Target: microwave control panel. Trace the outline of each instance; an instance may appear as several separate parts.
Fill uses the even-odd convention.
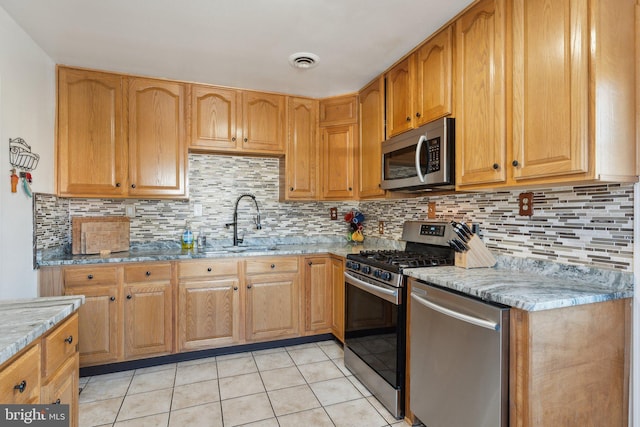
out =
[[[427,154],[426,162],[422,163],[426,165],[426,169],[425,173],[433,173],[439,171],[441,168],[441,137],[436,137],[426,141],[427,145]]]

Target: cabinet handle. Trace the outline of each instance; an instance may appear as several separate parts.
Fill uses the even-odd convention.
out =
[[[417,118],[420,118],[421,117],[421,113],[419,112],[417,112],[416,115]]]
[[[63,340],[69,344],[71,344],[73,341],[73,336],[71,335],[65,339],[66,340]]]
[[[247,285],[247,289],[251,289],[252,287],[252,285]]]
[[[128,294],[130,295],[127,295],[126,298],[130,300],[131,298],[132,300],[132,295]]]
[[[121,183],[118,182],[114,185],[118,188],[121,187]]]
[[[115,296],[111,296],[110,299],[110,301],[115,301],[116,300]]]
[[[136,188],[136,184],[134,183],[135,184],[131,184],[131,188],[135,188],[134,189]]]
[[[86,277],[90,280],[93,279],[94,276],[91,274],[90,274]]]
[[[25,379],[18,384],[14,386],[14,390],[18,390],[21,394],[22,393],[25,391],[27,384]]]
[[[236,137],[235,136],[231,138],[232,142],[235,142],[236,141]]]
[[[308,264],[310,266],[313,264],[312,261],[309,261]]]
[[[294,191],[294,187],[290,187],[290,191]]]
[[[51,403],[55,405],[57,404],[60,404],[61,402],[61,401],[59,398],[55,401]]]
[[[513,160],[512,162],[512,166],[517,167],[519,164],[520,163],[516,160]]]
[[[406,119],[407,122],[410,122],[411,121],[411,117],[409,116],[407,116]]]
[[[352,191],[352,187],[348,187],[348,191]]]
[[[234,291],[237,291],[238,289],[237,285],[236,287],[235,285],[233,288]]]
[[[495,163],[494,163],[492,167],[494,170],[500,169],[499,168],[499,164]]]
[[[150,271],[146,271],[145,275],[148,277],[152,274],[151,273]]]
[[[271,264],[270,268],[271,267],[273,269],[277,266],[275,264]]]
[[[212,270],[212,267],[208,267],[207,270],[209,272],[213,271]]]
[[[244,138],[243,140],[244,142],[248,142],[248,138]]]

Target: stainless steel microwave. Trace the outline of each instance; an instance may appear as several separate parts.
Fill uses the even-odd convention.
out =
[[[455,153],[455,120],[451,118],[443,118],[396,136],[382,143],[382,188],[388,190],[411,191],[427,191],[437,189],[453,189],[455,182],[455,171],[454,167]]]

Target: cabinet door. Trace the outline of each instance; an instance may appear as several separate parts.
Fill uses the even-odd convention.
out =
[[[240,339],[239,320],[240,313],[239,296],[239,283],[237,279],[223,279],[198,282],[185,282],[180,284],[179,293],[179,324],[179,339],[180,351],[187,351],[202,348],[208,348],[238,343]]]
[[[317,169],[318,157],[317,128],[318,102],[312,99],[291,97],[288,102],[288,130],[287,147],[285,161],[286,176],[285,191],[285,200],[295,199],[312,200],[316,198]]]
[[[57,151],[58,192],[62,196],[121,196],[126,193],[127,181],[126,148],[123,132],[122,108],[123,92],[123,80],[121,76],[82,70],[74,70],[61,67],[58,70],[58,128]]]
[[[513,175],[516,180],[530,178],[562,175],[588,171],[589,117],[589,19],[586,0],[567,0],[551,2],[538,0],[533,1],[515,0],[513,8],[513,89],[513,132],[514,162]]]
[[[242,94],[243,130],[242,147],[243,151],[256,152],[262,152],[274,154],[284,154],[285,144],[285,106],[286,108],[285,96],[265,93],[247,91]]]
[[[355,125],[344,125],[322,128],[321,163],[322,173],[322,199],[348,199],[354,197],[354,177],[355,149],[356,145],[355,136]]]
[[[150,355],[168,353],[172,351],[172,296],[170,283],[158,282],[157,283],[133,284],[125,285],[124,290],[125,295],[124,310],[125,338],[125,357]]]
[[[319,120],[320,126],[328,126],[348,124],[352,124],[357,122],[357,98],[353,95],[348,95],[322,99],[319,104]]]
[[[238,131],[237,127],[241,119],[241,111],[240,92],[236,90],[193,85],[191,96],[191,139],[190,144],[191,148],[227,151],[235,151],[239,148]]]
[[[40,344],[35,344],[0,370],[0,401],[4,404],[38,404],[40,400],[41,361]]]
[[[47,383],[41,390],[41,404],[66,404],[70,405],[69,414],[70,416],[69,427],[78,427],[78,421],[76,416],[78,407],[79,385],[78,373],[79,369],[79,357],[77,352],[65,361],[63,365]]]
[[[121,296],[117,285],[107,286],[86,285],[86,286],[65,287],[65,295],[85,295],[85,303],[78,309],[79,331],[78,347],[80,354],[80,366],[87,366],[117,361],[120,357],[120,343],[122,339],[121,318]]]
[[[379,78],[360,92],[359,97],[360,130],[359,149],[359,187],[358,196],[362,198],[383,197],[385,192],[381,187],[382,165],[382,143],[384,139],[384,78]]]
[[[506,112],[505,83],[505,13],[504,0],[481,0],[461,16],[456,22],[456,160],[456,185],[461,186],[476,184],[488,184],[503,183],[506,178]]]
[[[331,268],[330,257],[308,257],[304,259],[304,284],[305,332],[320,333],[330,332],[332,323],[332,295]]]
[[[296,336],[299,332],[299,315],[298,274],[264,274],[266,275],[250,276],[246,278],[246,336],[247,340],[266,340]]]
[[[393,136],[413,128],[413,105],[412,70],[414,57],[410,56],[391,69],[386,75],[386,101],[387,123],[387,138]]]
[[[342,342],[344,342],[344,310],[345,312],[344,301],[345,297],[344,262],[343,258],[335,258],[331,257],[331,268],[332,296],[332,323],[331,327],[333,335]]]
[[[453,32],[452,27],[448,26],[418,49],[416,55],[416,67],[415,80],[416,84],[415,127],[425,124],[434,120],[451,114],[452,110],[452,44]]]
[[[130,80],[128,97],[129,121],[129,194],[133,196],[177,197],[186,195],[186,155],[184,101],[184,85],[179,83],[135,78]]]

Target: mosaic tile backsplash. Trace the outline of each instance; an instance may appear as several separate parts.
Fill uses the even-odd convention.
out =
[[[224,224],[232,222],[236,199],[245,192],[256,195],[262,218],[262,230],[256,230],[253,221],[257,212],[250,198],[243,198],[239,205],[239,234],[248,238],[281,238],[307,236],[311,239],[321,236],[346,236],[348,227],[341,217],[352,208],[365,213],[365,236],[396,240],[401,237],[402,224],[407,220],[424,220],[427,216],[427,202],[436,202],[437,219],[478,223],[484,243],[496,253],[520,257],[632,271],[633,247],[633,184],[616,184],[537,189],[534,193],[534,214],[531,218],[518,216],[518,194],[524,190],[419,197],[406,199],[353,202],[279,202],[280,163],[279,159],[250,157],[189,154],[189,201],[154,200],[60,199],[51,195],[37,194],[34,203],[35,241],[37,250],[55,248],[71,243],[71,216],[125,215],[126,205],[134,205],[136,214],[131,220],[131,244],[153,241],[178,241],[186,221],[190,221],[194,231],[204,229],[209,239],[232,239],[232,227],[226,228]],[[339,221],[331,221],[329,212],[332,206],[338,209]],[[378,223],[381,219],[385,224],[385,234],[378,235]],[[202,205],[202,216],[194,217],[195,204]]]

